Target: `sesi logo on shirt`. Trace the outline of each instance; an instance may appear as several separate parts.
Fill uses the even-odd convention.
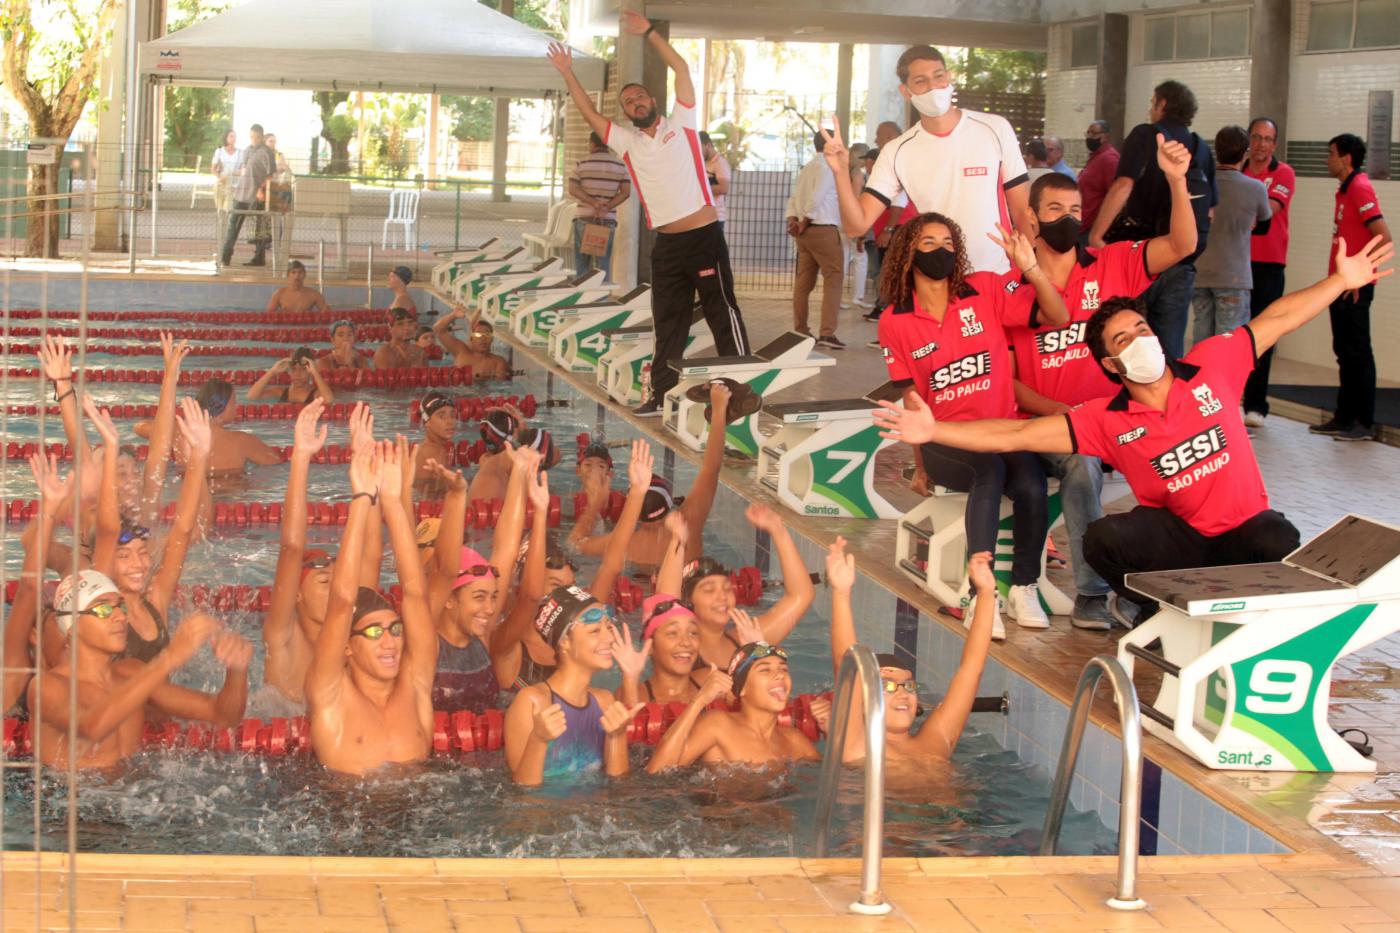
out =
[[[936,392],[965,381],[987,375],[991,368],[991,357],[988,351],[984,350],[958,359],[931,373],[929,383],[932,390]]]
[[[970,306],[960,309],[959,313],[962,324],[961,336],[965,338],[974,336],[983,332],[984,328],[982,324],[977,320],[974,309]]]
[[[987,175],[989,170],[984,166],[974,166],[970,167],[964,167],[963,171],[964,177],[978,177]]]
[[[1035,340],[1038,353],[1042,356],[1057,353],[1083,343],[1087,322],[1082,321],[1074,323],[1062,329],[1035,333]]]
[[[1096,280],[1089,280],[1084,283],[1082,295],[1081,310],[1095,310],[1099,308],[1099,282]]]
[[[1226,439],[1223,427],[1215,425],[1155,457],[1150,462],[1159,477],[1165,480],[1226,449]]]
[[[1214,397],[1212,390],[1207,384],[1203,383],[1192,389],[1192,393],[1198,403],[1202,417],[1208,417],[1223,410],[1223,403]]]

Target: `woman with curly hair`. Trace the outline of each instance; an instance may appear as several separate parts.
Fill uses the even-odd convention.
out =
[[[891,304],[879,322],[878,337],[892,381],[903,387],[906,407],[914,407],[913,399],[922,398],[941,422],[1015,417],[1014,372],[1004,327],[1068,323],[1068,314],[1060,294],[1038,266],[1031,241],[998,225],[1001,236],[987,234],[1004,249],[1013,266],[1009,273],[972,272],[962,231],[952,219],[937,213],[924,213],[898,228],[884,256],[879,291]],[[997,454],[973,453],[935,443],[924,443],[915,459],[915,489],[928,495],[929,481],[968,494],[965,517],[969,552],[995,551],[1002,495],[1010,497],[1014,508],[1014,555],[1008,607],[1012,618],[1025,628],[1046,628],[1049,624],[1036,589],[1048,524],[1045,471],[1033,453]],[[1022,287],[1034,287],[1036,303],[1010,302],[1009,297]],[[999,614],[994,621],[994,638],[1005,638]]]

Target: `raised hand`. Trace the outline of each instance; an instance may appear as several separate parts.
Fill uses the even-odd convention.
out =
[[[549,743],[563,735],[567,729],[567,725],[565,715],[560,704],[556,703],[535,710],[534,717],[533,735],[542,742]]]
[[[55,382],[62,380],[72,380],[71,352],[64,344],[61,338],[51,334],[46,334],[41,342],[37,354],[39,363],[47,378]]]
[[[328,425],[318,423],[326,407],[323,398],[316,397],[302,408],[296,420],[294,430],[294,451],[307,457],[311,457],[322,449],[328,438]]]
[[[873,418],[877,427],[881,428],[880,437],[887,439],[904,442],[914,445],[924,443],[933,439],[936,428],[936,421],[930,408],[922,398],[914,396],[914,409],[907,409],[896,403],[885,401],[880,402],[880,408],[873,412]]]
[[[652,24],[645,16],[633,10],[624,10],[621,15],[620,24],[621,28],[631,34],[641,36],[645,34]]]
[[[758,502],[754,502],[746,509],[745,516],[746,520],[754,527],[771,535],[783,530],[785,526],[780,516],[775,511],[765,504]]]
[[[643,702],[631,707],[620,701],[614,701],[603,713],[600,724],[605,734],[612,736],[626,729],[627,725],[631,722],[645,705]]]
[[[190,350],[188,341],[183,340],[176,342],[170,332],[161,331],[159,337],[167,376],[173,371],[177,371]]]
[[[70,497],[74,488],[74,476],[71,471],[66,477],[59,477],[58,457],[50,455],[46,458],[42,453],[30,454],[29,464],[45,508],[50,509],[54,508]]]
[[[377,495],[383,470],[382,455],[377,445],[371,443],[354,452],[348,471],[353,495],[363,493],[373,496]]]
[[[614,642],[613,651],[615,660],[624,678],[640,681],[653,647],[653,639],[645,639],[640,651],[633,643],[631,632],[625,624],[620,626],[608,623]]]
[[[209,455],[212,444],[212,433],[211,420],[208,414],[193,398],[185,397],[180,400],[180,410],[177,414],[176,423],[181,435],[191,454]]]
[[[378,493],[387,500],[399,494],[403,478],[403,472],[406,467],[403,458],[400,445],[396,442],[382,441],[377,446],[377,458],[380,463]],[[411,464],[406,468],[411,468]]]
[[[537,470],[541,460],[540,452],[530,447],[516,446],[506,441],[506,449],[511,460],[514,468],[530,470]]]
[[[277,373],[284,372],[290,369],[292,362],[292,358],[283,358],[275,361],[269,369],[269,373]]]
[[[1364,248],[1350,256],[1346,256],[1346,243],[1340,236],[1336,240],[1336,249],[1335,262],[1336,273],[1343,281],[1347,289],[1352,290],[1358,289],[1376,280],[1391,275],[1395,268],[1380,270],[1380,266],[1388,262],[1394,257],[1395,247],[1393,242],[1383,243],[1379,235],[1369,241]]]
[[[828,130],[824,127],[819,127],[819,131],[824,141],[824,146],[821,154],[833,172],[844,173],[849,177],[850,169],[850,154],[842,138],[839,122],[839,117],[832,116],[833,129]]]
[[[537,470],[532,474],[527,476],[526,483],[527,503],[538,512],[542,510],[548,510],[550,502],[550,495],[548,481],[548,472],[543,470]]]
[[[224,629],[213,637],[212,647],[216,659],[226,670],[239,672],[248,670],[253,656],[253,646],[251,641],[228,629]]]
[[[986,234],[991,241],[1001,247],[1015,267],[1023,273],[1029,271],[1037,262],[1033,243],[1018,231],[1014,229],[1009,232],[1002,224],[998,223],[996,229],[1000,236],[992,232]]]
[[[714,417],[718,417],[722,421],[732,394],[727,385],[721,381],[715,380],[710,383],[710,401]]]
[[[671,537],[672,542],[683,546],[688,542],[689,526],[687,521],[678,508],[668,512],[663,521],[663,527]]]
[[[91,396],[84,396],[82,403],[84,412],[97,430],[102,439],[103,445],[116,445],[119,441],[119,431],[107,409],[99,409],[96,403]]]
[[[547,48],[546,57],[561,75],[569,75],[572,71],[572,50],[567,46],[557,42],[551,42]]]
[[[718,668],[712,668],[702,683],[698,692],[697,698],[702,705],[708,705],[714,701],[731,693],[733,688],[732,677],[726,672]]]
[[[186,617],[172,635],[166,650],[176,667],[186,664],[212,636],[218,627],[218,622],[212,617],[202,612]]]
[[[993,555],[988,551],[980,551],[970,555],[968,566],[969,579],[976,593],[995,593],[997,586],[992,567]]]
[[[631,455],[628,467],[628,480],[631,488],[648,487],[654,470],[654,456],[650,446],[646,440],[637,439],[632,442]]]
[[[363,402],[358,402],[351,413],[349,421],[350,445],[353,454],[366,446],[374,444],[373,432],[374,424],[373,414],[369,406]]]
[[[826,558],[826,581],[835,592],[849,593],[853,588],[855,580],[855,556],[846,551],[847,541],[839,536],[830,546]]]
[[[1159,167],[1168,178],[1184,178],[1189,168],[1191,161],[1191,152],[1181,143],[1174,140],[1167,140],[1164,134],[1157,133],[1157,158]]]
[[[736,634],[741,645],[745,645],[764,640],[764,633],[756,621],[745,611],[736,607],[729,609],[729,617],[735,626]]]
[[[447,467],[439,463],[436,459],[428,458],[422,465],[423,472],[437,481],[448,492],[454,491],[463,492],[467,490],[468,485],[461,472]]]

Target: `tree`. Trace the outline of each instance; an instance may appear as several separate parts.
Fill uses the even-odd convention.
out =
[[[1043,52],[970,48],[952,55],[957,87],[968,90],[1038,95],[1043,94],[1046,65],[1046,56]]]
[[[419,95],[397,94],[375,94],[366,96],[366,116],[377,162],[375,169],[396,178],[403,178],[418,158],[407,135],[409,130],[420,127],[425,115],[422,99]]]
[[[327,175],[348,175],[351,169],[349,153],[349,143],[357,134],[357,122],[348,114],[348,101],[350,96],[349,92],[317,91],[313,95],[320,109],[322,126],[321,135],[330,145],[332,155],[324,170]]]
[[[441,105],[449,111],[453,122],[450,134],[459,141],[486,141],[492,138],[494,126],[494,99],[481,97],[442,96]]]
[[[218,88],[172,87],[166,90],[164,165],[169,168],[190,168],[195,166],[200,156],[208,157],[215,148],[222,145],[224,135],[231,129],[232,111],[230,96],[226,90]]]
[[[4,0],[0,7],[0,28],[3,32],[3,81],[28,116],[31,136],[55,140],[62,152],[88,101],[95,98],[97,69],[110,40],[111,28],[120,0],[66,0],[62,3],[46,3],[42,32],[35,21],[29,0]],[[56,206],[43,198],[57,192],[57,165],[30,167],[27,187],[30,221],[26,226],[25,256],[58,257],[59,214],[51,213],[40,221],[39,214]]]

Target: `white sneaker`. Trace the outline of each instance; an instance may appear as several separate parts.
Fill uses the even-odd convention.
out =
[[[1008,615],[1022,627],[1030,629],[1048,629],[1050,625],[1049,620],[1041,604],[1037,583],[1024,586],[1011,586],[1008,601]]]
[[[997,607],[994,612],[991,637],[993,641],[1004,641],[1006,637],[1006,631],[1000,611],[1001,601],[999,595],[997,599]],[[977,598],[975,594],[964,611],[963,622],[964,628],[970,630],[974,616]]]
[[[1266,415],[1255,411],[1246,411],[1244,415],[1243,421],[1246,427],[1253,428],[1259,428],[1265,425]]]

